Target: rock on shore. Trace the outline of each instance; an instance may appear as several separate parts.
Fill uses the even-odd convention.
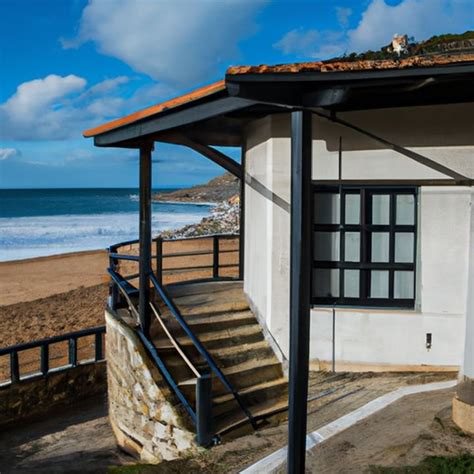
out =
[[[154,200],[168,201],[193,202],[211,202],[217,204],[211,210],[209,216],[203,218],[199,223],[187,225],[180,229],[176,230],[165,231],[160,234],[164,238],[180,238],[216,234],[239,234],[240,203],[239,188],[239,180],[229,173],[223,175],[213,179],[204,185],[198,186],[169,193],[163,193],[153,196]]]

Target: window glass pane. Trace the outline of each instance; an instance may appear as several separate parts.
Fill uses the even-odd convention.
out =
[[[339,261],[340,257],[340,232],[314,232],[314,256],[315,260],[322,261]]]
[[[415,196],[411,194],[407,194],[405,195],[396,195],[396,225],[415,225]]]
[[[394,278],[394,298],[399,299],[403,298],[410,299],[414,299],[414,272],[410,271],[395,271]]]
[[[372,224],[377,225],[388,225],[390,216],[390,195],[372,195]]]
[[[360,270],[344,270],[344,296],[350,298],[359,298],[359,288]]]
[[[360,262],[360,232],[347,232],[344,235],[345,241],[344,243],[345,253],[344,260],[350,262]]]
[[[314,198],[314,213],[315,223],[320,224],[339,224],[340,218],[339,194],[333,193],[315,193]]]
[[[371,255],[371,262],[389,262],[389,233],[385,232],[374,232],[370,235],[372,236]]]
[[[413,262],[414,252],[414,233],[395,233],[395,262],[400,263],[408,262],[409,263]]]
[[[360,224],[360,194],[345,194],[345,224],[358,225]]]
[[[315,269],[313,273],[313,295],[316,297],[339,297],[339,269]]]
[[[370,298],[388,298],[389,294],[388,288],[389,276],[389,272],[385,270],[381,271],[377,270],[372,270],[371,273]]]

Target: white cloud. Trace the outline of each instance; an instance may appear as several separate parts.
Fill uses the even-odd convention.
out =
[[[352,13],[350,9],[336,8],[336,14],[338,21],[342,28],[338,31],[320,31],[313,29],[306,30],[300,29],[291,31],[273,46],[286,54],[296,55],[301,58],[320,59],[326,59],[346,53],[357,52],[362,52],[370,49],[377,50],[390,43],[394,33],[412,35],[417,40],[423,40],[437,34],[450,33],[459,33],[473,28],[474,20],[474,3],[470,0],[404,0],[396,6],[389,5],[383,0],[372,0],[362,15],[356,28],[347,30],[348,18]]]
[[[6,160],[21,155],[20,151],[14,148],[0,148],[0,161]]]
[[[55,75],[50,75],[41,79],[37,79],[20,84],[14,94],[4,103],[0,105],[0,138],[7,140],[63,140],[80,137],[83,130],[106,120],[117,116],[136,108],[140,108],[149,104],[152,100],[156,102],[161,99],[160,93],[169,92],[169,88],[154,85],[141,87],[127,100],[119,95],[121,86],[129,82],[129,78],[122,76],[107,79],[86,89],[86,79],[72,75],[63,77]]]
[[[254,30],[253,16],[267,0],[239,0],[203,1],[175,0],[171,2],[142,0],[91,0],[83,11],[78,37],[71,41],[62,40],[63,48],[77,47],[89,40],[95,42],[101,53],[118,58],[132,67],[135,71],[146,74],[157,80],[174,84],[187,85],[211,79],[218,66],[231,60],[238,56],[238,42]]]
[[[63,77],[52,74],[42,79],[36,79],[19,85],[14,95],[9,98],[1,107],[4,113],[16,121],[22,121],[29,120],[29,116],[34,116],[45,108],[59,100],[73,93],[78,92],[84,89],[86,85],[86,80],[74,75],[70,75]]]
[[[393,34],[408,34],[408,36],[414,36],[416,40],[424,40],[436,34],[462,32],[473,27],[474,23],[474,3],[470,0],[463,1],[455,0],[406,0],[395,6],[388,5],[382,0],[373,0],[364,13],[357,28],[348,32],[348,48],[352,51],[364,51],[370,49],[378,49],[382,46],[390,43]]]

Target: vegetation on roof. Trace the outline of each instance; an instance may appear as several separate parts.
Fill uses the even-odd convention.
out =
[[[474,31],[470,30],[460,34],[450,34],[436,35],[424,41],[418,42],[412,37],[408,37],[408,44],[406,50],[399,54],[393,51],[390,45],[383,46],[380,50],[376,51],[369,50],[362,53],[355,53],[345,54],[344,56],[331,59],[326,62],[348,61],[398,59],[413,56],[419,56],[437,54],[446,54],[450,53],[455,54],[461,52],[474,51]]]

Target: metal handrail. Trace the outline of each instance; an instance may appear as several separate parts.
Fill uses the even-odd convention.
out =
[[[0,356],[10,355],[10,380],[12,384],[24,380],[20,376],[20,367],[18,353],[29,349],[40,348],[40,370],[36,373],[29,376],[26,379],[30,380],[32,376],[45,376],[52,370],[49,365],[50,360],[49,355],[49,346],[56,343],[68,341],[68,365],[60,367],[54,368],[54,371],[67,370],[78,365],[77,352],[77,341],[81,338],[93,335],[95,336],[95,347],[94,362],[98,362],[104,360],[102,338],[102,334],[105,333],[105,326],[90,328],[29,342],[10,346],[0,349]]]
[[[150,280],[156,290],[160,295],[163,301],[166,305],[187,335],[191,340],[198,351],[206,361],[210,368],[216,375],[228,391],[232,394],[242,410],[245,414],[254,428],[256,429],[257,425],[252,415],[243,402],[240,396],[217,365],[212,357],[204,347],[201,342],[191,329],[185,320],[167,292],[159,283],[154,275],[150,273]]]

